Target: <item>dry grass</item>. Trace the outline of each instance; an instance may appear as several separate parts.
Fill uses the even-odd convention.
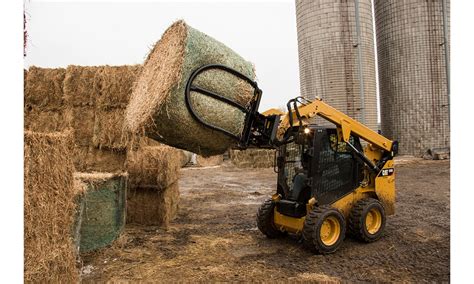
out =
[[[25,282],[48,283],[56,283],[60,282],[73,283],[78,281],[78,272],[76,268],[76,259],[77,253],[75,249],[73,232],[77,210],[76,197],[81,194],[80,189],[74,187],[73,177],[74,167],[71,159],[72,147],[72,133],[41,133],[26,131],[24,137],[24,184],[25,188],[24,203],[24,259],[25,263],[24,278]]]
[[[114,108],[124,108],[127,106],[137,75],[141,72],[142,66],[140,65],[125,65],[121,66],[104,66],[98,71],[97,75],[98,83],[96,84],[98,91],[97,103],[101,109]]]
[[[67,67],[64,83],[64,92],[66,101],[69,106],[77,107],[90,106],[95,106],[99,93],[99,87],[98,85],[99,81],[98,74],[103,67],[97,66],[79,66],[71,65]]]
[[[144,64],[143,70],[138,78],[127,109],[125,117],[126,126],[133,132],[144,130],[147,136],[171,146],[197,153],[206,156],[224,153],[229,146],[233,145],[236,141],[223,134],[211,130],[196,122],[187,109],[184,98],[184,90],[186,82],[191,72],[205,64],[222,64],[234,68],[248,76],[254,78],[253,66],[223,44],[208,36],[190,27],[182,21],[178,21],[168,28],[148,56]],[[228,130],[233,133],[238,134],[242,131],[244,119],[243,113],[228,105],[214,99],[193,93],[192,102],[198,113],[207,121]],[[248,84],[221,71],[209,71],[200,75],[195,81],[196,85],[200,86],[246,105],[253,96],[253,91]]]
[[[111,150],[125,150],[128,145],[129,136],[127,132],[123,129],[124,117],[124,109],[118,108],[107,110],[98,110],[96,111],[92,142],[93,142],[94,147],[101,149],[103,148]]]
[[[162,190],[168,187],[179,179],[179,170],[181,166],[181,157],[180,150],[167,146],[162,146],[148,146],[140,148],[135,151],[129,151],[127,154],[126,168],[130,175],[129,182],[131,188],[148,188],[156,190]]]
[[[26,105],[24,109],[24,129],[26,130],[38,132],[57,132],[66,130],[69,126],[69,120],[65,112],[61,110],[46,110]]]
[[[33,66],[29,68],[28,76],[24,73],[26,79],[25,90],[25,105],[33,106],[41,110],[48,111],[61,109],[63,106],[63,83],[66,71],[64,68],[41,68]]]
[[[177,215],[179,199],[179,189],[178,182],[175,182],[167,188],[161,191],[157,191],[149,188],[136,188],[130,190],[127,201],[127,223],[132,223],[146,225],[157,225],[167,227],[172,219]]]

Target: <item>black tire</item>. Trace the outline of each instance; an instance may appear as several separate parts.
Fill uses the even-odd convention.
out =
[[[323,206],[319,207],[316,207],[306,216],[302,234],[305,247],[316,253],[323,254],[327,254],[335,252],[340,246],[344,240],[346,229],[346,223],[343,215],[339,210],[330,206]],[[333,221],[337,221],[339,225],[339,234],[334,243],[329,244],[325,243],[321,236],[321,229],[324,223],[328,218]]]
[[[355,204],[351,211],[348,222],[348,229],[351,236],[361,241],[368,242],[372,242],[378,240],[382,235],[385,227],[386,221],[386,217],[384,208],[380,201],[376,199],[372,198],[367,198],[359,201]],[[372,222],[374,225],[368,224],[366,223],[368,214],[374,215],[375,211],[378,211],[381,219],[378,225],[378,221]],[[372,227],[369,231],[368,227]]]
[[[276,228],[274,222],[274,211],[275,203],[271,199],[267,199],[259,208],[257,214],[257,225],[260,231],[264,234],[269,238],[276,238],[280,237],[284,235],[284,233]]]

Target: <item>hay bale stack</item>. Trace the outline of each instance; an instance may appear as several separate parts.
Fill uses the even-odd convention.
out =
[[[181,155],[180,150],[167,146],[164,145],[160,146],[148,146],[142,147],[135,151],[128,151],[127,156],[126,167],[129,174],[129,183],[131,188],[144,188],[156,190],[164,190],[177,181],[179,177],[179,170],[181,167]]]
[[[200,155],[197,155],[196,160],[197,165],[201,167],[216,166],[222,164],[223,160],[223,155],[217,155],[208,157],[204,157]]]
[[[129,137],[124,128],[124,112],[127,105],[137,76],[142,69],[141,65],[133,65],[131,66],[105,66],[100,69],[97,74],[97,82],[96,87],[98,91],[96,114],[93,135],[93,143],[95,147],[116,150],[125,150],[129,142]]]
[[[126,199],[127,181],[128,175],[124,173],[75,173],[74,178],[88,185],[84,197],[84,209],[80,233],[80,251],[85,252],[92,251],[106,246],[112,243],[120,234],[124,228],[126,217]]]
[[[178,21],[168,28],[146,59],[142,72],[138,78],[125,115],[125,121],[128,128],[133,132],[144,130],[146,135],[151,138],[172,146],[206,156],[224,153],[235,141],[227,136],[204,127],[193,118],[185,105],[184,90],[189,75],[197,68],[207,64],[220,64],[228,66],[237,70],[251,78],[255,78],[253,67],[251,63],[246,61],[229,48],[212,38],[192,28],[182,21]],[[240,111],[212,98],[203,96],[192,92],[192,103],[198,113],[208,122],[223,128],[237,135],[242,132],[244,121],[244,114]],[[243,105],[247,104],[253,96],[253,88],[243,81],[220,71],[211,70],[200,75],[195,81],[195,85],[216,92],[223,96],[237,101]]]
[[[254,149],[250,148],[245,150],[230,150],[230,158],[233,164],[240,168],[264,168],[273,167],[275,155],[275,150],[267,149]]]
[[[141,69],[140,65],[124,66],[97,66],[87,67],[70,65],[66,70],[64,86],[67,108],[70,115],[70,125],[74,130],[76,147],[75,152],[79,155],[76,155],[74,161],[76,168],[80,171],[91,171],[110,172],[123,171],[126,157],[126,149],[130,139],[123,130],[124,109],[128,102],[135,79]]]
[[[76,261],[77,253],[75,249],[73,232],[76,217],[78,210],[76,199],[82,193],[74,187],[73,177],[74,167],[71,159],[72,143],[72,133],[39,133],[26,131],[24,135],[24,191],[24,259],[25,263],[24,276],[25,282],[53,283],[65,282],[70,283],[78,282],[78,271],[76,267]]]
[[[128,196],[127,205],[127,223],[132,223],[146,225],[157,225],[167,227],[170,221],[174,219],[177,214],[179,199],[179,187],[177,181],[164,190],[158,191],[148,188],[139,188],[131,189]]]

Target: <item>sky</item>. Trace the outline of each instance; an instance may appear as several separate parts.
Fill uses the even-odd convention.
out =
[[[294,1],[266,2],[239,2],[231,3],[207,2],[197,3],[161,2],[157,3],[143,2],[40,2],[32,0],[25,3],[28,24],[27,28],[29,34],[25,67],[33,66],[46,67],[65,67],[69,65],[110,65],[141,64],[152,47],[169,25],[179,19],[184,19],[191,26],[213,37],[231,48],[247,60],[255,64],[259,86],[264,91],[259,111],[284,106],[288,100],[299,95],[299,77],[295,6]]]

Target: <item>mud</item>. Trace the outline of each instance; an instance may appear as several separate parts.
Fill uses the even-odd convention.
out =
[[[448,282],[450,275],[450,161],[418,161],[397,166],[397,213],[388,218],[386,230],[382,238],[374,243],[366,244],[347,238],[340,249],[332,255],[315,255],[305,250],[298,239],[289,237],[275,240],[266,239],[256,228],[255,216],[258,206],[273,193],[276,183],[276,175],[272,169],[239,169],[227,164],[218,167],[182,170],[180,182],[181,200],[178,216],[167,229],[155,227],[128,226],[123,236],[109,248],[93,253],[83,255],[83,282],[132,280],[130,281],[147,280],[163,282],[214,281],[292,281],[297,280],[335,282],[343,281],[396,282]]]

